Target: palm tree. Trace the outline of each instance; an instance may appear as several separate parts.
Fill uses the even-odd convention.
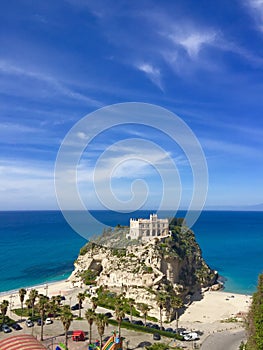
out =
[[[98,305],[98,298],[96,297],[92,297],[91,300],[92,304],[92,308],[95,313],[95,311]]]
[[[150,312],[150,306],[144,303],[141,303],[137,304],[137,305],[139,309],[142,313],[144,317],[144,324],[146,327],[146,320],[148,313],[149,310]]]
[[[49,308],[49,299],[48,297],[41,294],[40,296],[39,294],[39,301],[37,305],[37,308],[39,312],[41,320],[41,341],[43,341],[43,331],[44,321],[45,315]]]
[[[63,325],[65,333],[65,342],[66,348],[67,350],[68,339],[67,334],[68,336],[68,331],[70,327],[71,323],[73,320],[73,314],[71,313],[70,306],[68,305],[64,305],[61,309],[60,319]]]
[[[25,302],[26,305],[28,310],[27,315],[29,314],[29,309],[33,308],[32,307],[30,298],[29,300],[28,298]]]
[[[162,312],[163,308],[167,307],[166,306],[166,303],[167,299],[165,294],[159,293],[156,296],[157,306],[158,304],[159,310],[159,314],[160,328],[162,328]]]
[[[133,308],[135,304],[135,300],[133,298],[129,298],[128,301],[128,303],[130,311],[130,323],[132,323],[132,314]]]
[[[5,317],[8,309],[9,303],[7,300],[3,300],[1,304],[0,305],[1,314],[3,315],[3,324],[5,321]]]
[[[176,296],[172,298],[171,297],[170,304],[171,302],[171,306],[174,310],[175,308],[176,316],[176,329],[178,332],[178,313],[179,309],[183,307],[183,302],[181,298],[182,297]]]
[[[29,294],[29,299],[31,304],[32,310],[32,319],[34,315],[34,307],[36,300],[36,299],[38,296],[38,291],[36,289],[32,289]]]
[[[23,305],[26,293],[27,293],[26,289],[22,288],[20,289],[19,290],[19,294],[21,305],[21,319],[22,321],[23,309]]]
[[[105,330],[105,327],[108,326],[108,317],[107,317],[103,314],[97,314],[95,320],[96,326],[97,324],[98,333],[100,337],[100,349],[102,349],[102,338],[104,334]]]
[[[51,314],[53,314],[54,319],[56,315],[60,308],[60,302],[57,297],[58,296],[52,296],[49,302],[49,310]]]
[[[89,324],[89,344],[91,344],[92,336],[92,326],[94,321],[96,317],[96,316],[95,312],[91,309],[88,309],[85,314],[85,318],[86,318]]]
[[[79,305],[79,318],[81,318],[81,312],[82,304],[85,299],[86,295],[87,294],[83,293],[80,292],[77,296],[78,301]]]
[[[118,327],[119,337],[121,334],[121,324],[122,320],[125,316],[125,312],[122,305],[118,304],[116,304],[115,307],[115,311],[114,311],[116,318],[116,319],[118,323]]]
[[[60,306],[61,305],[62,297],[61,295],[57,295],[55,296],[54,297],[54,298],[57,304],[57,306]]]

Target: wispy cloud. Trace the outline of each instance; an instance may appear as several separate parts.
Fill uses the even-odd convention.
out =
[[[137,69],[145,73],[148,78],[157,86],[163,91],[163,87],[162,86],[160,69],[156,67],[155,68],[152,64],[146,63],[141,63],[137,65]]]
[[[245,156],[248,159],[254,158],[257,159],[262,158],[262,154],[261,150],[256,147],[251,146],[240,143],[227,141],[223,140],[219,140],[215,138],[214,139],[206,138],[200,138],[200,140],[201,144],[205,151],[220,152],[226,155],[236,155],[242,157],[242,160]]]
[[[19,76],[32,79],[43,82],[54,89],[58,93],[65,96],[65,97],[84,102],[92,106],[101,107],[102,105],[100,102],[85,95],[81,93],[75,91],[67,87],[64,83],[49,75],[44,73],[27,69],[3,60],[0,60],[0,73],[6,74],[8,75]]]
[[[263,31],[263,1],[261,0],[245,0],[245,5],[249,8],[252,15],[257,25],[258,31],[259,29],[262,33]]]
[[[40,209],[53,208],[57,208],[54,192],[53,167],[50,164],[43,162],[34,163],[31,161],[26,162],[5,160],[0,160],[0,177],[1,181],[0,196],[0,210],[19,209],[28,209],[32,208],[32,203],[35,203],[35,208]]]
[[[172,41],[176,44],[180,45],[187,51],[188,55],[192,58],[196,58],[198,55],[201,49],[206,46],[215,44],[217,36],[215,32],[214,31],[208,32],[210,31],[204,32],[197,32],[193,31],[185,35],[171,34],[169,36]]]

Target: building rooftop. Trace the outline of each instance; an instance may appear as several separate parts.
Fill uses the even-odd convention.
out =
[[[15,336],[11,336],[0,341],[0,349],[3,350],[42,350],[47,348],[42,344],[34,337],[32,335],[24,334],[23,334]]]

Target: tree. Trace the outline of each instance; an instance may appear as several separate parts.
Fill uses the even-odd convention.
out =
[[[67,350],[68,340],[68,331],[70,327],[71,323],[73,320],[73,314],[71,313],[70,306],[68,305],[64,305],[61,309],[60,319],[63,325],[65,333],[65,342],[66,348]]]
[[[49,308],[49,299],[48,297],[41,294],[40,296],[39,294],[39,302],[38,300],[37,308],[39,312],[41,320],[41,334],[40,338],[42,342],[43,340],[43,331],[45,315]]]
[[[97,326],[98,333],[100,337],[100,347],[102,350],[102,338],[104,334],[105,330],[105,327],[108,326],[108,317],[107,317],[103,314],[97,314],[95,320],[95,322]]]
[[[171,308],[175,309],[176,317],[176,329],[178,332],[178,321],[179,323],[178,317],[178,313],[179,309],[183,307],[183,303],[182,299],[178,296],[175,296],[170,299],[170,304]]]
[[[54,298],[56,302],[58,307],[61,305],[62,297],[62,296],[58,294],[59,295],[54,296]]]
[[[32,319],[34,316],[34,307],[36,300],[38,296],[38,291],[36,289],[32,289],[29,294],[29,298],[31,307],[32,309]]]
[[[82,292],[78,293],[77,297],[79,305],[79,318],[81,318],[81,312],[82,304],[85,299],[86,295],[85,293],[80,293]]]
[[[5,317],[8,309],[9,303],[7,300],[3,300],[1,304],[0,305],[1,315],[2,313],[3,319],[3,324],[5,321]]]
[[[52,296],[49,302],[49,310],[51,314],[53,314],[54,319],[57,313],[60,309],[60,302],[57,297],[58,296]]]
[[[149,310],[150,312],[150,306],[144,303],[141,303],[137,304],[137,305],[139,309],[142,313],[144,317],[144,324],[146,327],[146,320],[148,313]]]
[[[129,298],[127,302],[128,302],[129,307],[130,311],[130,323],[132,323],[132,314],[133,308],[135,304],[135,300],[133,298]]]
[[[19,296],[21,304],[21,319],[22,321],[23,309],[23,305],[26,293],[27,293],[26,289],[22,288],[20,289],[19,290]]]
[[[162,328],[162,311],[166,306],[167,299],[166,295],[162,293],[158,293],[156,296],[157,306],[158,304],[159,310],[159,316],[160,328]]]
[[[122,305],[120,304],[116,304],[115,307],[115,311],[114,311],[116,318],[116,319],[118,323],[118,327],[119,337],[121,334],[121,324],[122,320],[125,316],[125,312]]]
[[[94,321],[96,317],[96,316],[95,312],[91,309],[88,309],[85,314],[85,318],[86,318],[89,324],[89,344],[91,344],[92,338],[92,326]]]
[[[92,304],[92,308],[95,313],[95,311],[98,305],[98,298],[96,297],[92,297],[91,300]]]
[[[251,304],[247,319],[248,340],[246,350],[254,350],[263,349],[263,274],[261,274],[258,281],[257,292],[253,294],[252,304]]]
[[[25,302],[26,306],[27,306],[28,312],[29,314],[29,309],[33,308],[32,307],[30,298],[29,300],[28,298]]]

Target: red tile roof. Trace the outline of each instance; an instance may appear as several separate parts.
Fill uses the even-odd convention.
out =
[[[46,349],[38,340],[31,335],[22,334],[22,335],[8,337],[0,341],[0,350],[41,350]]]

